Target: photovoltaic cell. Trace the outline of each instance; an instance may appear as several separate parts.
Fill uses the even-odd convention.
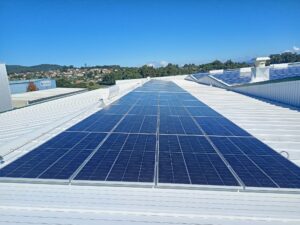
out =
[[[181,100],[181,105],[187,107],[201,107],[206,105],[201,102],[197,100],[183,100],[182,102]]]
[[[127,115],[118,126],[115,131],[115,132],[134,133],[156,133],[157,121],[157,116],[147,116],[131,115]]]
[[[159,111],[160,109],[160,115],[164,115],[169,116],[173,115],[174,116],[189,116],[189,115],[185,108],[184,107],[164,106],[160,106]]]
[[[113,114],[122,115],[127,114],[131,107],[131,105],[127,105],[121,104],[119,105],[109,105],[103,109],[98,113],[96,114]]]
[[[227,119],[223,117],[195,117],[195,119],[207,135],[211,135],[230,136],[251,136],[250,134]]]
[[[221,117],[221,115],[215,111],[208,107],[186,107],[186,109],[190,114],[190,115],[195,116],[210,117],[208,116],[217,117]]]
[[[134,106],[129,112],[129,114],[140,115],[151,115],[155,116],[158,115],[158,106]]]
[[[95,114],[80,122],[67,130],[70,131],[79,131],[98,132],[108,132],[119,122],[122,117],[122,115],[110,115],[95,113],[97,114]]]
[[[216,153],[212,146],[205,137],[193,136],[178,136],[179,142],[183,152],[198,154],[214,154]]]
[[[161,117],[160,115],[160,131],[159,129],[160,134],[195,134],[202,135],[202,133],[198,126],[196,124],[191,117],[179,116],[166,116],[162,115]]]

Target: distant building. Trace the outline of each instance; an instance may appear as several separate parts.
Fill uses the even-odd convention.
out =
[[[11,81],[9,84],[11,93],[14,94],[20,93],[24,93],[28,91],[29,84],[30,85],[32,85],[32,83],[35,85],[37,90],[44,90],[56,88],[56,81],[52,79],[39,79],[35,80],[27,80],[15,81]]]

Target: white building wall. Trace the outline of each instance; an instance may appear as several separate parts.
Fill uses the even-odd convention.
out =
[[[5,64],[0,64],[0,112],[1,112],[13,109],[12,108],[11,95],[9,87],[9,83],[6,69]]]

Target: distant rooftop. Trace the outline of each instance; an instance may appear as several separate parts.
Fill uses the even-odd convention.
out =
[[[197,73],[192,75],[193,78],[201,83],[201,79],[207,77],[214,79],[221,82],[226,85],[231,86],[245,84],[252,83],[252,74],[250,66],[248,71],[244,69],[224,70],[223,72],[213,73]],[[300,64],[298,63],[293,63],[291,64],[279,64],[271,65],[267,67],[265,67],[269,69],[269,79],[270,81],[290,78],[300,78]]]

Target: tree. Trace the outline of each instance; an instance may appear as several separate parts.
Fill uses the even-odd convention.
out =
[[[58,87],[73,87],[73,86],[70,80],[69,80],[65,78],[59,78],[61,79],[56,79],[57,88]]]
[[[296,53],[288,52],[284,52],[286,53],[278,54],[274,54],[270,55],[270,63],[272,64],[285,63],[300,62],[300,55]]]
[[[27,92],[37,91],[38,89],[34,82],[29,82],[27,89]]]
[[[102,81],[98,83],[100,84],[107,85],[113,85],[115,84],[115,80],[114,77],[109,74],[105,74],[107,75],[104,75]]]
[[[140,75],[141,74],[143,78],[150,77],[155,77],[156,75],[156,71],[154,67],[146,65],[142,66],[139,70]]]
[[[68,70],[68,66],[62,66],[60,70],[62,72],[67,72]]]

